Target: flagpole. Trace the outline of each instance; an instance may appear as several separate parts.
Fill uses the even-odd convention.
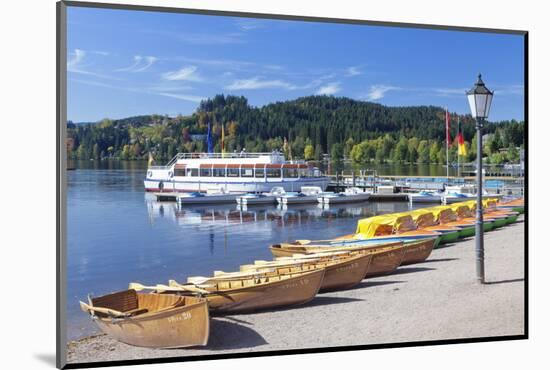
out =
[[[457,173],[457,177],[460,177],[460,148],[459,150],[460,143],[458,143],[457,148],[457,160],[458,164]],[[461,132],[460,127],[460,116],[458,116],[458,132],[457,136],[460,135]]]
[[[445,119],[446,125],[446,159],[447,163],[446,170],[446,176],[448,181],[449,175],[449,139],[448,141],[449,135],[449,124],[448,119],[449,119],[448,115],[448,111],[446,107]]]

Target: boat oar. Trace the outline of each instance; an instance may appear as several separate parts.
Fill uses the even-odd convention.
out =
[[[169,283],[168,290],[173,289],[171,290],[177,289],[175,290],[180,289],[186,291],[204,294],[210,294],[209,290],[202,289],[198,287],[193,284],[180,284],[174,280],[169,280]]]
[[[87,304],[81,301],[79,301],[81,309],[85,312],[91,313],[92,312],[98,312],[114,317],[127,317],[131,314],[107,308],[99,307],[95,307]]]
[[[137,291],[146,290],[154,290],[159,292],[182,291],[188,291],[198,293],[207,294],[208,291],[198,288],[193,285],[179,286],[169,286],[161,284],[158,284],[154,286],[147,286],[137,283],[129,283],[129,289],[133,289]]]

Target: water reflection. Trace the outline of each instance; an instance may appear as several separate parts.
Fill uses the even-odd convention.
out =
[[[335,205],[321,204],[293,205],[276,205],[268,206],[264,205],[244,206],[228,204],[223,205],[181,206],[174,202],[159,202],[153,194],[145,194],[145,201],[151,224],[158,218],[172,220],[176,224],[183,227],[198,226],[218,226],[254,223],[259,225],[271,223],[268,227],[276,226],[283,228],[290,225],[298,225],[339,218],[364,218],[381,214],[406,211],[412,208],[408,202],[365,202],[353,204],[339,204]]]

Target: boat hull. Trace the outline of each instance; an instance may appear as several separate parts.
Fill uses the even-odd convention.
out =
[[[264,197],[237,197],[236,200],[237,204],[244,205],[249,205],[270,204],[275,204],[277,203],[276,196],[268,196]]]
[[[313,195],[309,196],[301,196],[292,197],[294,196],[284,197],[278,197],[276,201],[280,204],[286,205],[291,204],[303,204],[318,203],[318,199],[317,201],[318,196],[316,195]]]
[[[209,337],[209,320],[208,305],[206,300],[192,297],[185,297],[186,300],[193,300],[197,302],[167,311],[162,311],[149,315],[137,316],[119,320],[108,318],[94,318],[95,322],[103,332],[121,342],[135,346],[154,348],[177,348],[206,345]],[[175,296],[170,295],[164,295],[168,299]],[[143,294],[144,298],[149,294]],[[183,298],[176,296],[179,300]]]
[[[373,256],[369,254],[363,254],[348,258],[347,261],[327,266],[325,269],[325,275],[320,290],[323,291],[328,291],[348,289],[360,283],[366,275],[369,269]]]
[[[401,264],[404,265],[422,262],[427,259],[436,245],[436,238],[432,238],[413,243],[409,243],[405,245],[406,247],[404,256]]]
[[[413,203],[441,203],[442,199],[441,196],[421,196],[417,195],[409,194],[409,201]]]
[[[353,194],[351,195],[338,196],[328,197],[326,196],[318,198],[319,203],[328,204],[339,204],[354,203],[363,202],[368,200],[371,194]]]
[[[373,253],[373,258],[370,265],[365,278],[369,277],[388,274],[396,270],[401,264],[405,255],[406,247],[404,244],[399,246],[383,248],[379,251]]]
[[[324,268],[306,273],[287,279],[266,284],[218,292],[214,292],[205,296],[208,301],[211,312],[216,313],[240,313],[298,305],[306,303],[312,300],[318,292],[321,286],[325,272]]]
[[[277,271],[288,273],[297,269],[308,268],[306,269],[325,268],[325,273],[321,286],[320,291],[331,291],[351,288],[359,283],[366,275],[374,255],[361,253],[356,253],[340,257],[333,263],[329,260],[324,260],[325,257],[308,261],[306,254],[302,257],[299,256],[288,260],[274,261],[274,265],[287,265],[287,267],[277,267]],[[259,272],[263,268],[269,268],[269,264],[265,265],[259,265],[247,266],[246,271],[254,270]]]
[[[146,192],[207,192],[208,189],[218,189],[222,188],[229,193],[267,193],[274,187],[282,187],[286,192],[298,191],[305,186],[318,186],[324,191],[328,185],[329,177],[324,177],[292,179],[286,179],[283,181],[276,179],[263,179],[247,178],[246,182],[237,178],[233,181],[222,181],[218,178],[206,178],[199,181],[184,178],[148,179],[144,180],[144,187]]]
[[[238,195],[239,194],[225,194],[223,195],[206,195],[198,197],[182,197],[178,196],[177,200],[180,205],[185,205],[208,204],[227,204],[234,203]]]

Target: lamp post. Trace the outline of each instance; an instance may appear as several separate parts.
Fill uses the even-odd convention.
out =
[[[472,117],[476,119],[477,145],[477,172],[476,176],[477,194],[476,219],[476,267],[477,279],[480,284],[485,284],[484,258],[483,225],[482,182],[482,172],[483,168],[482,161],[482,131],[484,119],[488,117],[493,96],[493,92],[487,89],[479,73],[478,79],[473,88],[466,92],[471,110]]]

